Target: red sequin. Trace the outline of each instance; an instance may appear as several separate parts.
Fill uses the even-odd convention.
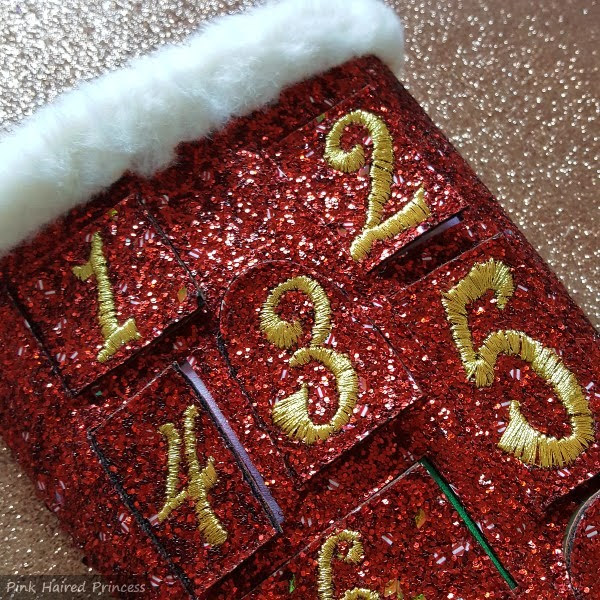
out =
[[[248,597],[256,600],[292,598],[318,598],[320,566],[319,553],[327,539],[345,530],[355,532],[363,547],[363,557],[355,562],[345,562],[337,555],[347,556],[350,544],[340,544],[331,562],[332,575],[331,582],[336,598],[341,598],[348,589],[363,588],[378,593],[380,598],[417,598],[421,593],[427,598],[510,598],[509,586],[498,575],[489,559],[473,541],[472,537],[441,491],[422,466],[417,465],[347,516],[327,529],[319,539],[303,550]]]
[[[394,143],[395,166],[390,198],[385,205],[382,220],[390,217],[411,200],[418,188],[423,187],[431,216],[418,226],[400,233],[391,240],[375,242],[369,257],[355,265],[355,269],[371,268],[431,228],[459,212],[465,205],[465,201],[446,178],[421,152],[420,148],[411,144],[410,105],[404,104],[394,88],[373,89],[368,87],[298,130],[272,149],[275,161],[290,178],[289,192],[314,212],[315,218],[331,225],[343,242],[346,253],[352,240],[358,235],[365,224],[367,197],[372,186],[367,165],[357,172],[348,174],[336,170],[328,164],[324,157],[325,138],[335,122],[350,111],[360,109],[380,116],[387,127]],[[362,145],[367,155],[372,142],[364,128],[355,126],[348,129],[342,140],[343,147],[350,148],[356,144]]]
[[[600,453],[596,442],[569,467],[548,470],[524,466],[497,447],[510,398],[520,399],[524,415],[541,430],[557,437],[569,432],[563,407],[523,360],[502,356],[496,367],[494,386],[478,389],[466,379],[440,298],[478,261],[493,256],[510,264],[517,289],[503,312],[486,296],[468,308],[476,347],[492,329],[519,329],[556,351],[581,384],[598,421],[600,349],[596,332],[453,147],[378,59],[366,56],[287,89],[276,105],[233,122],[210,139],[181,144],[175,164],[148,180],[129,174],[87,205],[75,209],[2,261],[3,286],[0,296],[0,431],[35,483],[41,497],[85,551],[89,564],[115,582],[145,584],[145,597],[234,599],[254,591],[254,597],[316,599],[316,556],[323,539],[336,528],[349,527],[361,532],[366,556],[359,565],[334,560],[336,598],[357,585],[375,590],[383,597],[503,598],[508,587],[421,466],[386,488],[421,457],[429,457],[446,478],[518,585],[511,598],[548,598],[599,597],[592,578],[598,569],[597,537],[577,531],[570,556],[571,588],[562,546],[570,515],[597,487]],[[336,404],[332,376],[302,367],[283,376],[290,352],[273,348],[258,329],[258,312],[271,288],[300,272],[318,280],[332,302],[332,338],[326,343],[353,359],[359,377],[360,395],[350,423],[330,440],[310,448],[281,434],[271,422],[272,401],[297,389],[299,375],[327,390],[310,407],[314,419],[327,419]],[[198,420],[197,454],[214,456],[223,473],[209,498],[232,537],[218,549],[205,547],[191,503],[181,506],[157,527],[153,518],[164,503],[167,444],[156,429],[166,421],[181,425],[183,410],[197,400],[186,382],[168,366],[187,358],[197,371],[284,514],[282,532],[277,532],[239,469],[239,461],[205,412]],[[349,256],[349,243],[365,222],[368,172],[340,174],[323,160],[324,138],[336,118],[359,107],[381,114],[394,139],[394,182],[386,216],[399,209],[423,183],[433,215],[426,223],[375,245],[369,258],[358,264]],[[96,282],[76,280],[70,268],[89,259],[90,235],[101,230],[119,320],[134,316],[143,338],[119,349],[106,364],[95,360],[101,342]],[[295,291],[280,306],[283,315],[299,318],[306,332],[313,326],[312,304]],[[343,145],[360,140],[370,161],[370,142],[358,128],[344,134]],[[86,434],[91,430],[105,462],[103,467]],[[581,522],[595,527],[595,504]],[[198,309],[197,289],[207,300]],[[184,460],[179,484],[187,482]]]
[[[12,275],[11,284],[30,319],[44,346],[69,389],[77,392],[131,356],[135,351],[149,344],[165,330],[196,310],[198,305],[198,291],[191,277],[180,264],[176,255],[139,206],[136,197],[131,197],[108,211],[77,234],[64,241],[51,256]],[[100,235],[118,322],[122,324],[128,319],[134,319],[141,338],[119,349],[104,363],[97,358],[105,340],[99,318],[101,308],[98,291],[100,283],[95,275],[82,282],[73,272],[73,268],[85,264],[90,258],[92,237],[97,231]]]
[[[160,546],[175,566],[189,582],[195,593],[200,594],[268,541],[275,533],[262,507],[253,494],[232,452],[192,390],[181,376],[169,369],[91,433],[106,466],[135,510],[141,525],[152,530]],[[169,446],[159,427],[171,423],[178,432],[181,440],[179,473],[177,493],[187,489],[190,484],[189,464],[186,458],[189,449],[185,443],[184,414],[187,406],[196,406],[198,413],[194,426],[197,459],[202,470],[212,456],[218,480],[208,491],[209,504],[227,534],[227,539],[219,545],[209,543],[202,531],[193,499],[189,497],[165,519],[161,521],[158,515],[165,504]]]
[[[231,365],[262,421],[294,472],[303,479],[307,479],[374,430],[395,416],[421,396],[420,392],[396,355],[373,325],[364,319],[333,283],[295,263],[281,261],[262,264],[248,271],[234,281],[225,294],[220,322],[224,347]],[[301,383],[309,385],[308,401],[310,418],[314,423],[327,424],[338,409],[340,401],[335,375],[314,360],[301,367],[290,367],[291,351],[278,348],[266,339],[260,327],[259,316],[261,308],[271,290],[288,279],[299,276],[309,277],[322,287],[330,303],[331,331],[322,346],[346,357],[353,366],[358,382],[357,399],[351,417],[340,432],[331,434],[331,438],[311,445],[292,439],[273,422],[273,404],[297,392]],[[307,297],[298,291],[283,297],[279,307],[288,323],[300,318],[303,334],[293,349],[304,348],[313,342],[310,331],[315,321],[315,308]]]
[[[572,586],[578,597],[591,599],[600,597],[600,586],[597,575],[597,566],[600,562],[600,493],[591,498],[579,511],[573,524],[573,530],[567,538],[567,557]]]

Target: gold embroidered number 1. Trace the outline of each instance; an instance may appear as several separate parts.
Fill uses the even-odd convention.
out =
[[[510,419],[508,425],[499,442],[499,447],[525,463],[546,468],[559,467],[572,463],[594,441],[594,420],[584,393],[573,373],[566,367],[554,350],[546,347],[522,331],[500,330],[490,333],[478,349],[474,350],[467,314],[467,305],[482,297],[489,289],[495,293],[498,308],[503,309],[513,294],[514,286],[510,270],[504,263],[491,259],[486,262],[475,264],[468,275],[442,296],[442,302],[452,329],[452,335],[466,371],[467,379],[474,379],[476,387],[491,386],[494,380],[494,369],[499,355],[517,356],[531,365],[534,372],[550,385],[565,408],[572,428],[572,433],[560,439],[543,434],[530,425],[521,412],[519,402],[512,400],[509,408]]]
[[[344,150],[341,145],[341,137],[349,125],[360,125],[367,129],[373,145],[372,162],[370,170],[371,188],[367,203],[366,219],[362,231],[353,241],[350,247],[350,254],[355,261],[360,261],[368,255],[374,243],[378,240],[390,239],[402,232],[423,222],[430,216],[430,209],[424,197],[424,191],[422,187],[415,192],[413,199],[399,211],[382,222],[385,205],[390,200],[394,165],[393,141],[385,122],[375,114],[362,110],[355,110],[338,119],[327,136],[324,157],[333,168],[346,173],[356,172],[365,165],[365,153],[363,147],[357,144],[349,150]]]
[[[102,363],[108,361],[122,345],[140,338],[134,318],[127,319],[123,325],[119,325],[117,317],[113,293],[108,271],[107,263],[103,253],[102,239],[98,231],[92,236],[90,258],[86,263],[72,269],[75,276],[83,282],[95,275],[98,291],[98,302],[99,306],[98,319],[105,342],[96,359]]]

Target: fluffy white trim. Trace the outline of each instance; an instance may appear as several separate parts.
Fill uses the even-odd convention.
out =
[[[341,64],[354,57],[375,53],[397,73],[402,61],[403,31],[401,23],[393,11],[378,0],[285,0],[258,7],[241,14],[219,18],[189,38],[184,45],[164,47],[149,55],[132,61],[128,67],[105,75],[63,95],[29,119],[0,141],[0,255],[44,225],[114,182],[128,169],[148,176],[168,164],[178,143],[203,137],[233,117],[245,115],[277,99],[283,88]]]

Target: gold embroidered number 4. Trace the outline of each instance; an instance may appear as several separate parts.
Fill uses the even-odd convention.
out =
[[[214,459],[209,457],[206,466],[201,470],[197,454],[195,428],[195,420],[198,414],[196,406],[190,404],[185,411],[183,440],[188,468],[188,484],[182,491],[177,491],[179,478],[181,455],[181,436],[173,423],[166,423],[158,429],[166,438],[168,442],[168,472],[166,486],[166,498],[164,506],[158,515],[158,519],[161,523],[188,498],[194,501],[197,520],[199,529],[209,544],[215,546],[220,545],[226,541],[228,534],[213,511],[208,498],[208,492],[217,482],[218,477],[214,464]]]
[[[103,251],[102,239],[98,231],[92,235],[90,258],[85,264],[77,266],[72,269],[75,276],[82,281],[86,281],[94,274],[98,291],[98,302],[99,306],[98,319],[105,342],[96,359],[102,363],[108,361],[122,345],[140,338],[134,318],[127,319],[123,325],[119,325],[115,306],[114,297],[108,271],[108,266]]]
[[[499,447],[525,463],[546,468],[558,467],[570,464],[594,441],[594,421],[585,395],[575,376],[564,364],[554,350],[546,347],[523,332],[511,330],[497,330],[488,335],[478,350],[474,350],[467,314],[467,305],[482,297],[489,289],[495,293],[498,308],[503,309],[514,292],[513,279],[509,268],[502,262],[491,259],[487,262],[475,264],[469,274],[443,296],[442,302],[452,329],[452,335],[459,352],[468,380],[473,379],[477,387],[492,386],[494,379],[494,369],[499,355],[517,356],[531,365],[534,372],[550,385],[565,408],[572,428],[571,434],[560,439],[543,434],[530,425],[521,412],[519,402],[512,400],[509,411],[510,419],[508,425],[499,442]]]

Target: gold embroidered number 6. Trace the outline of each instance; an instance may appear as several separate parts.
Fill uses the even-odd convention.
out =
[[[353,241],[350,248],[350,254],[355,261],[360,261],[368,255],[375,241],[389,239],[410,228],[418,225],[430,217],[430,210],[424,198],[424,191],[422,187],[417,190],[412,200],[395,214],[382,222],[384,208],[390,197],[393,178],[394,158],[393,142],[385,122],[375,114],[362,110],[355,110],[338,119],[327,136],[324,157],[333,168],[346,173],[356,172],[365,165],[365,155],[364,148],[358,144],[346,151],[341,147],[341,137],[349,125],[361,125],[367,129],[373,144],[372,161],[370,170],[371,188],[367,203],[366,219],[362,231]]]
[[[318,586],[319,600],[334,600],[333,577],[333,569],[332,564],[335,553],[339,545],[344,543],[350,545],[345,556],[338,554],[338,558],[349,564],[360,564],[364,558],[364,553],[359,532],[348,530],[344,530],[339,533],[328,538],[323,544],[320,550],[318,558]],[[355,588],[348,590],[343,595],[342,600],[379,600],[380,596],[378,593],[364,588]]]
[[[291,323],[282,319],[275,311],[284,293],[294,290],[300,291],[307,295],[312,302],[315,316],[310,345],[295,351],[289,361],[290,367],[298,367],[313,361],[320,363],[335,375],[338,397],[338,408],[329,422],[325,424],[315,424],[310,418],[308,410],[308,385],[304,382],[298,391],[275,403],[272,413],[274,423],[282,429],[289,437],[311,445],[318,440],[325,440],[345,426],[349,421],[356,403],[358,394],[358,378],[349,357],[332,349],[321,346],[331,332],[331,310],[329,301],[325,292],[317,282],[306,276],[298,276],[285,281],[272,290],[262,307],[260,315],[260,329],[270,342],[282,349],[288,349],[298,341],[302,334],[302,327],[298,320]]]
[[[494,291],[499,309],[503,309],[514,292],[513,279],[509,269],[504,263],[491,259],[487,262],[475,264],[469,274],[443,296],[442,301],[451,325],[453,338],[466,371],[467,379],[474,379],[476,387],[491,386],[494,380],[494,367],[500,354],[519,357],[531,365],[534,372],[550,385],[566,409],[572,429],[571,434],[560,439],[543,434],[530,425],[520,411],[520,404],[516,400],[511,401],[509,412],[510,418],[508,425],[499,442],[499,447],[525,463],[546,468],[559,467],[572,463],[594,441],[594,421],[585,395],[575,377],[564,364],[554,350],[548,348],[521,331],[500,330],[490,333],[478,350],[474,350],[467,314],[467,305],[482,297],[489,289]]]

